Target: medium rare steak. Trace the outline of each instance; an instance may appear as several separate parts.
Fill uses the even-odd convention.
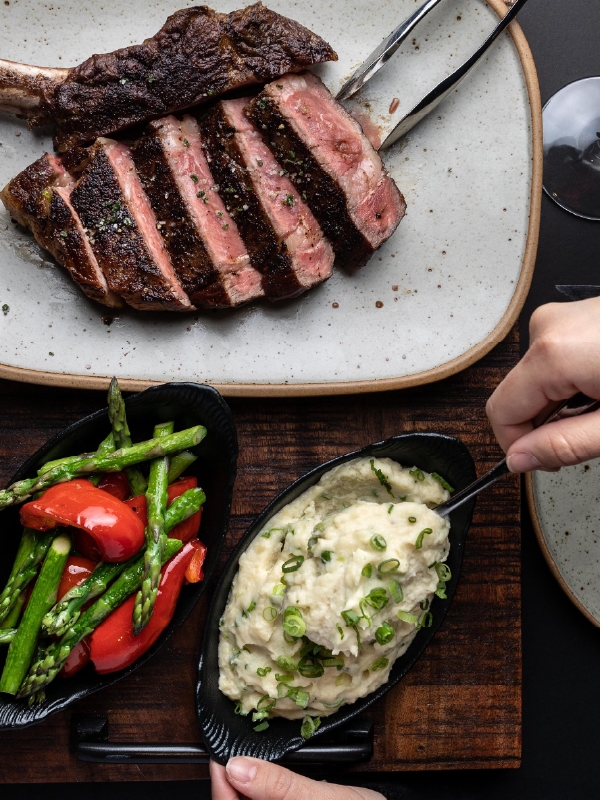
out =
[[[50,69],[0,61],[0,110],[26,117],[32,126],[56,123],[55,147],[61,151],[148,120],[201,103],[232,89],[271,80],[278,75],[303,69],[315,63],[337,59],[337,55],[325,41],[301,25],[266,8],[260,3],[223,15],[203,5],[181,10],[170,16],[161,30],[142,44],[124,48],[109,54],[95,55],[74,69]]]
[[[317,221],[265,144],[258,132],[242,112],[249,99],[222,100],[201,119],[201,126],[212,171],[218,182],[221,194],[244,239],[254,266],[262,272],[262,284],[266,296],[271,299],[290,298],[330,277],[334,258],[332,248],[325,238]]]
[[[187,114],[181,121],[171,115],[150,124],[148,133],[137,142],[133,149],[133,157],[144,188],[159,222],[158,226],[170,255],[177,276],[194,305],[218,307],[237,306],[262,295],[261,276],[251,265],[248,253],[236,226],[221,198],[204,153],[197,121]]]
[[[123,306],[122,300],[109,289],[106,279],[95,257],[80,220],[72,207],[70,197],[74,184],[60,159],[50,154],[45,154],[13,179],[0,193],[0,197],[14,220],[31,230],[39,244],[50,252],[58,262],[68,270],[72,278],[90,298],[111,307]]]
[[[90,160],[71,195],[72,205],[82,222],[97,260],[106,277],[110,289],[138,310],[162,310],[185,311],[193,308],[177,278],[161,237],[157,229],[157,221],[135,171],[129,148],[123,143],[100,138],[93,147]]]
[[[405,213],[406,204],[392,179],[387,175],[380,158],[357,123],[333,97],[318,77],[308,71],[299,75],[287,75],[270,84],[248,105],[247,114],[259,130],[331,241],[339,261],[348,268],[354,269],[363,265],[377,248],[393,233]]]

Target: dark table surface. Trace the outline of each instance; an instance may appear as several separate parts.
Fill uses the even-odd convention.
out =
[[[547,800],[587,800],[600,796],[597,773],[596,715],[600,706],[600,632],[580,614],[561,591],[543,560],[525,509],[523,531],[523,762],[519,770],[400,774],[372,777],[368,785],[383,792],[391,800],[454,800],[543,798]],[[563,85],[583,77],[600,74],[600,0],[531,0],[518,17],[530,44],[538,70],[543,103]],[[543,303],[562,300],[553,287],[557,283],[600,283],[600,224],[574,218],[543,197],[540,243],[532,288],[522,316],[522,343],[526,348],[528,320],[532,311]],[[207,798],[209,784],[163,784],[85,785],[85,795],[91,800],[154,799],[176,790]],[[59,800],[81,797],[81,786],[4,786],[1,792],[2,800]]]

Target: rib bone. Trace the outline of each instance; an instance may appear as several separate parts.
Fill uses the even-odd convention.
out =
[[[0,59],[0,112],[12,114],[34,120],[41,106],[47,106],[57,87],[65,81],[70,73],[69,69],[50,68],[27,65]]]

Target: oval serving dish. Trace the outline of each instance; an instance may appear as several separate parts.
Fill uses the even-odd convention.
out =
[[[133,442],[151,439],[154,424],[174,419],[177,431],[202,423],[207,429],[207,437],[193,450],[199,457],[185,473],[196,476],[207,497],[203,510],[200,537],[207,547],[203,581],[183,587],[172,621],[152,647],[133,664],[122,671],[104,676],[98,675],[90,665],[70,679],[56,679],[47,689],[47,700],[28,709],[26,701],[15,699],[5,694],[0,695],[0,730],[23,728],[39,722],[86,696],[127,676],[156,653],[188,616],[202,595],[216,567],[228,524],[238,451],[236,428],[229,408],[219,393],[211,387],[192,383],[172,383],[151,388],[125,400]],[[9,482],[35,475],[37,469],[47,461],[65,456],[94,450],[110,430],[106,408],[75,423],[53,438],[28,459]],[[19,505],[0,512],[4,557],[0,566],[0,586],[5,584],[17,550],[22,529],[19,520]],[[4,662],[6,647],[0,650],[0,670]]]
[[[234,714],[234,703],[220,692],[218,659],[219,621],[224,612],[232,582],[237,571],[239,558],[270,518],[318,481],[322,475],[334,467],[360,457],[390,458],[405,466],[415,466],[427,472],[438,472],[457,490],[466,487],[476,476],[474,463],[465,445],[458,440],[441,434],[415,433],[397,436],[336,458],[319,466],[294,482],[277,497],[254,522],[242,538],[227,564],[215,589],[206,624],[199,665],[196,695],[198,719],[201,735],[212,758],[222,764],[235,755],[246,755],[272,761],[280,760],[289,752],[300,748],[306,741],[300,737],[300,720],[270,719],[268,730],[256,732],[250,716],[245,717]],[[432,604],[433,626],[420,630],[406,652],[394,664],[388,682],[366,697],[344,706],[332,715],[324,718],[315,736],[326,734],[361,713],[402,679],[414,664],[432,639],[447,613],[455,591],[461,566],[466,535],[470,525],[475,499],[458,508],[451,516],[450,552],[447,562],[453,575],[446,586],[447,600],[435,598]]]

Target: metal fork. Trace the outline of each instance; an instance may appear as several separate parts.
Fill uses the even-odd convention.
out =
[[[471,70],[491,45],[518,13],[527,0],[515,0],[511,8],[484,42],[460,67],[436,86],[402,118],[382,143],[379,150],[384,150],[394,143],[431,112],[452,92]],[[438,4],[441,0],[426,0],[428,1],[395,29],[363,62],[339,91],[336,99],[341,100],[349,99],[365,85],[387,62],[419,22]]]

